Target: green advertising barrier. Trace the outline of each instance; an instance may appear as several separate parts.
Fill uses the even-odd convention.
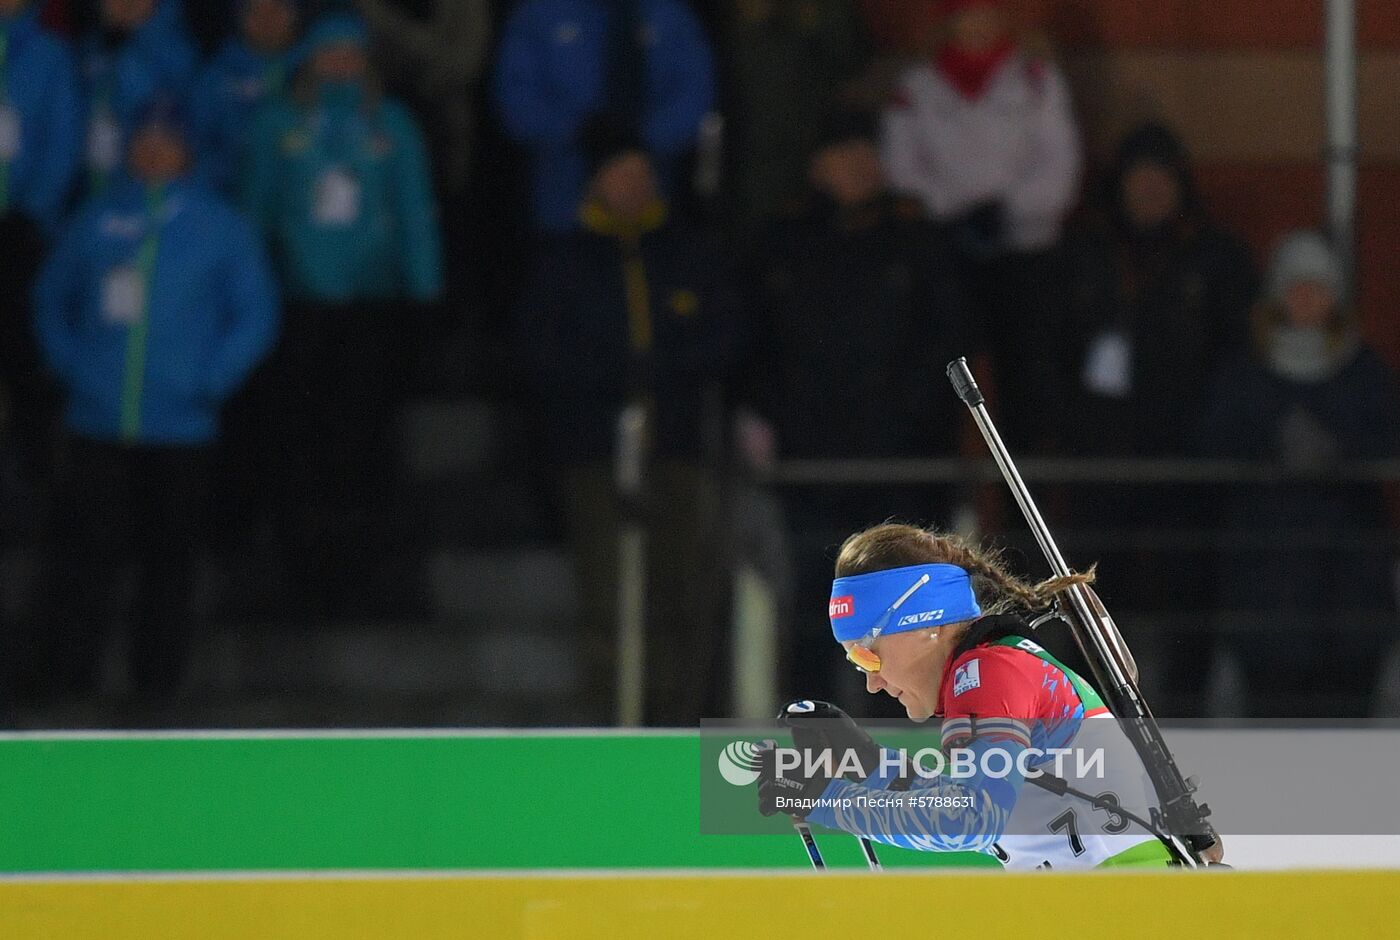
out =
[[[695,868],[805,867],[808,863],[799,839],[776,817],[767,835],[703,835],[699,804],[704,774],[718,777],[697,734],[495,732],[491,733],[204,735],[9,735],[0,740],[0,873],[79,872],[384,869]],[[882,846],[881,858],[889,867],[995,865],[986,855],[918,853]],[[855,838],[818,830],[818,840],[831,867],[865,867]],[[727,794],[736,806],[754,803],[752,787]]]

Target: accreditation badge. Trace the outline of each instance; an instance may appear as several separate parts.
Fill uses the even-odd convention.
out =
[[[318,226],[330,228],[342,228],[352,226],[358,222],[362,208],[362,186],[357,176],[346,167],[336,166],[324,170],[316,182],[313,195],[312,213],[313,221]]]
[[[1087,390],[1108,398],[1124,398],[1132,392],[1132,353],[1130,340],[1120,331],[1107,331],[1098,335],[1089,346],[1083,366],[1082,381]]]
[[[140,271],[133,265],[122,265],[110,269],[103,279],[101,295],[101,309],[103,320],[111,325],[132,326],[139,322],[145,312],[147,288],[145,281]]]
[[[22,139],[22,126],[20,114],[16,108],[8,102],[0,102],[0,162],[10,163],[19,155]]]

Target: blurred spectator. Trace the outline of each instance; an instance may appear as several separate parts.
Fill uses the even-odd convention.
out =
[[[894,190],[918,198],[932,218],[948,225],[962,262],[962,277],[975,319],[992,354],[1006,437],[1013,445],[1046,447],[1060,404],[1061,378],[1046,350],[1054,347],[1061,310],[1054,255],[1063,220],[1076,198],[1081,157],[1067,84],[1055,64],[1024,51],[1012,32],[1003,0],[944,0],[948,38],[929,62],[915,65],[903,75],[885,116],[883,154]]]
[[[678,158],[695,143],[700,123],[714,102],[712,56],[699,24],[684,0],[525,0],[506,23],[494,81],[494,97],[509,134],[530,150],[533,161],[533,215],[536,228],[546,232],[566,232],[579,226],[578,208],[588,181],[609,157],[632,148],[647,153],[662,193],[673,192]]]
[[[1329,480],[1329,471],[1355,461],[1400,456],[1400,394],[1393,374],[1358,337],[1353,319],[1343,303],[1340,266],[1328,243],[1315,232],[1297,232],[1282,240],[1268,272],[1265,297],[1257,309],[1254,356],[1220,367],[1203,432],[1204,451],[1212,456],[1269,461],[1284,471],[1282,482],[1239,485],[1222,501],[1220,518],[1228,536],[1248,536],[1249,544],[1226,544],[1220,557],[1219,644],[1234,652],[1246,679],[1251,717],[1295,717],[1284,712],[1310,700],[1314,711],[1330,718],[1365,716],[1380,663],[1396,632],[1392,556],[1376,539],[1386,522],[1380,485]]]
[[[465,192],[473,158],[477,96],[482,72],[491,47],[492,13],[490,0],[433,0],[427,3],[404,0],[357,0],[357,7],[369,23],[378,51],[376,59],[390,87],[411,89],[428,126],[430,135],[441,143],[434,150],[436,172],[443,193],[454,198]]]
[[[330,14],[316,20],[308,29],[290,96],[274,100],[261,111],[251,133],[243,201],[268,240],[287,295],[284,339],[262,401],[262,428],[277,440],[276,453],[285,463],[270,483],[280,489],[281,527],[294,581],[308,595],[292,599],[318,614],[378,611],[387,598],[374,581],[375,562],[383,553],[384,512],[392,476],[390,444],[396,352],[412,344],[423,304],[437,299],[442,283],[438,223],[422,136],[412,117],[398,102],[385,96],[367,59],[368,28],[356,15]]]
[[[36,328],[45,358],[69,395],[63,423],[68,435],[55,492],[49,616],[31,645],[26,682],[31,693],[81,698],[95,693],[107,629],[118,615],[113,600],[129,564],[137,569],[130,652],[131,682],[137,698],[162,699],[178,689],[191,637],[191,606],[205,506],[208,449],[218,436],[219,408],[272,345],[278,317],[273,277],[255,233],[242,217],[190,180],[191,150],[183,115],[164,97],[133,122],[126,175],[66,224],[56,248],[41,271],[35,293]]]
[[[233,196],[237,194],[240,169],[245,159],[250,125],[260,105],[283,92],[287,79],[289,52],[296,39],[299,13],[298,0],[239,0],[239,35],[227,40],[199,76],[192,93],[192,116],[194,124],[198,172],[202,178],[221,192]]]
[[[746,399],[775,425],[777,449],[791,459],[854,459],[914,457],[955,452],[961,404],[931,379],[962,351],[967,327],[954,262],[941,230],[896,204],[880,164],[873,118],[848,112],[829,122],[809,166],[809,188],[816,202],[805,219],[777,227],[761,264],[758,308],[767,320],[754,349]],[[830,553],[849,532],[890,517],[946,522],[946,495],[933,486],[805,487],[792,491],[785,507],[796,553],[798,624],[823,619],[834,557]],[[831,688],[830,659],[799,643],[791,649],[798,688]]]
[[[730,0],[726,5],[725,79],[728,102],[726,110],[735,206],[743,221],[754,222],[799,212],[807,189],[807,166],[832,104],[847,96],[869,60],[867,45],[854,0]]]
[[[185,95],[197,69],[197,51],[186,30],[180,0],[100,0],[98,28],[84,39],[80,48],[87,107],[86,150],[89,193],[100,194],[120,167],[133,121],[151,102],[164,95]]]
[[[46,234],[54,233],[63,213],[78,160],[80,105],[74,59],[67,43],[41,26],[35,0],[0,0],[0,115],[0,211],[7,220],[21,216],[41,226]]]
[[[39,444],[51,415],[50,398],[31,329],[29,301],[33,277],[39,266],[47,240],[60,221],[78,164],[81,110],[74,59],[66,42],[46,30],[39,22],[39,5],[32,0],[0,0],[0,293],[6,304],[0,319],[0,396],[9,398],[16,440],[28,460],[37,459]]]
[[[1069,452],[1082,456],[1179,458],[1193,453],[1210,380],[1220,363],[1243,356],[1257,278],[1250,255],[1242,242],[1213,223],[1199,197],[1184,145],[1169,128],[1148,122],[1126,134],[1108,174],[1103,211],[1072,234],[1067,244],[1068,320],[1060,345],[1070,397],[1060,426]],[[1179,614],[1168,641],[1153,659],[1160,668],[1162,690],[1174,716],[1186,717],[1200,710],[1207,676],[1200,664],[1200,650],[1209,644],[1208,623],[1198,612],[1208,609],[1215,597],[1215,567],[1207,546],[1164,548],[1140,541],[1132,548],[1097,553],[1105,574],[1103,589],[1110,602],[1120,599],[1139,611],[1170,611]],[[1164,540],[1174,532],[1209,530],[1214,508],[1202,487],[1152,486],[1133,480],[1073,490],[1067,508],[1071,523],[1097,533],[1111,530]],[[1157,630],[1143,642],[1163,642],[1167,634]]]
[[[646,153],[630,150],[605,163],[591,181],[583,212],[584,230],[548,243],[531,278],[520,324],[520,347],[537,402],[549,464],[560,471],[567,526],[574,548],[580,604],[582,664],[588,685],[587,705],[602,710],[594,718],[610,720],[616,694],[619,528],[628,508],[620,481],[633,453],[644,466],[642,504],[647,534],[647,723],[690,727],[704,715],[705,701],[695,690],[708,688],[723,586],[717,549],[719,511],[713,440],[723,425],[721,393],[734,361],[737,307],[732,274],[716,246],[701,233],[669,222],[656,174]],[[642,415],[647,425],[635,452],[625,442],[624,421]]]
[[[1074,406],[1066,412],[1066,441],[1076,455],[1179,456],[1191,451],[1209,379],[1221,361],[1239,356],[1246,348],[1257,277],[1247,247],[1214,224],[1200,201],[1184,145],[1169,128],[1150,122],[1131,131],[1122,142],[1108,178],[1106,216],[1080,229],[1069,241],[1068,369],[1075,382]]]

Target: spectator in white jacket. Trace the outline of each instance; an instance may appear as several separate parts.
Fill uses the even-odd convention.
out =
[[[946,39],[930,60],[910,67],[899,81],[883,119],[882,156],[893,188],[920,203],[931,218],[947,225],[962,259],[964,285],[983,330],[982,343],[992,355],[1005,414],[1036,429],[1021,439],[1030,446],[1049,446],[1041,430],[1052,427],[1060,376],[1052,372],[1041,342],[1050,342],[1060,315],[1051,251],[1058,245],[1063,221],[1077,197],[1082,157],[1066,81],[1056,65],[1025,50],[1014,35],[1002,0],[941,0]]]

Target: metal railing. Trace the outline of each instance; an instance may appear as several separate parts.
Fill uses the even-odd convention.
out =
[[[1400,482],[1400,459],[1358,461],[1317,468],[1293,468],[1274,462],[1217,459],[1083,458],[1029,458],[1017,462],[1023,478],[1029,483],[1201,484],[1314,482]],[[783,461],[772,471],[771,482],[781,485],[871,485],[923,483],[965,483],[1002,480],[995,462],[988,458],[889,458],[885,459],[803,459]]]

